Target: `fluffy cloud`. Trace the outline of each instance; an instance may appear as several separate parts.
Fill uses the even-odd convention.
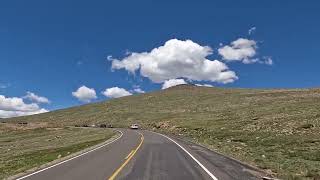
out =
[[[165,81],[162,86],[162,89],[167,89],[167,88],[183,84],[187,84],[187,82],[183,79],[172,79]]]
[[[197,86],[203,87],[201,86],[206,87],[215,87],[213,85],[209,84],[194,84]]]
[[[251,58],[255,56],[257,47],[256,43],[254,40],[250,40],[242,38],[240,38],[237,40],[232,42],[231,45],[229,45],[222,47],[218,49],[218,53],[222,56],[225,61],[241,61],[248,64],[249,63],[254,63],[255,60],[251,60]]]
[[[51,102],[47,99],[49,98],[39,96],[33,93],[28,91],[26,96],[22,97],[25,99],[28,99],[29,100],[36,103],[47,103],[47,104]]]
[[[202,46],[190,40],[186,40],[184,41],[175,39],[171,39],[162,46],[155,48],[149,52],[136,53],[132,53],[126,57],[120,60],[119,59],[115,59],[110,56],[107,58],[112,61],[112,69],[124,69],[132,73],[140,72],[143,77],[147,77],[154,82],[161,83],[169,79],[184,78],[189,80],[200,81],[205,80],[213,82],[226,83],[231,83],[238,79],[235,73],[228,68],[227,65],[217,60],[208,60],[206,57],[212,54],[212,49],[208,46]]]
[[[4,97],[6,96],[0,95],[0,108],[1,110],[10,111],[15,111],[30,112],[35,111],[39,109],[39,107],[38,105],[34,103],[28,104],[24,103],[24,102],[22,98],[15,97],[9,98]]]
[[[11,98],[0,95],[0,118],[5,118],[19,116],[29,115],[41,113],[48,112],[46,109],[40,108],[37,104],[33,103],[28,104],[24,102],[22,98],[15,97],[11,97]]]
[[[256,63],[269,65],[273,65],[273,61],[270,57],[256,58],[255,57],[257,53],[257,45],[256,41],[242,38],[240,38],[237,40],[232,42],[231,45],[224,46],[218,49],[218,53],[222,56],[223,60],[227,61],[228,62],[236,61],[240,61],[245,64],[251,64]],[[255,29],[256,28],[252,28],[248,31],[254,31]]]
[[[97,98],[95,90],[93,88],[89,88],[85,86],[81,86],[81,87],[76,90],[78,91],[72,92],[72,95],[78,99],[79,101],[86,102],[90,102],[92,100]]]
[[[43,108],[41,109],[40,109],[36,111],[30,112],[14,111],[8,111],[0,110],[0,118],[8,118],[13,117],[24,116],[38,114],[47,112],[49,111]]]
[[[135,89],[134,87],[133,92],[140,93],[145,93],[145,91],[138,87],[136,88]]]
[[[108,88],[104,91],[101,93],[107,97],[112,98],[118,98],[120,97],[132,95],[132,93],[131,93],[126,90],[122,88],[116,87],[111,87],[113,88]]]

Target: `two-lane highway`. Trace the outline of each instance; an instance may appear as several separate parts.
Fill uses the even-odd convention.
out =
[[[145,143],[143,147],[137,156],[120,175],[118,179],[181,179],[185,180],[202,179],[212,179],[187,153],[173,142],[167,138],[158,134],[145,131],[144,130],[143,134],[145,138]]]
[[[185,180],[202,179],[207,180],[211,179],[215,180],[242,179],[247,180],[259,178],[249,173],[254,170],[238,162],[222,156],[195,144],[184,142],[160,134],[147,131],[119,129],[121,136],[110,143],[86,153],[52,166],[22,177],[18,179],[39,180],[106,180],[120,179],[139,180],[174,180],[181,179]]]

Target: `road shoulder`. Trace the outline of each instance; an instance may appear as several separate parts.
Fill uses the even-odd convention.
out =
[[[204,146],[191,141],[184,137],[179,137],[161,132],[162,133],[150,131],[148,132],[156,133],[167,136],[175,141],[189,152],[198,160],[213,174],[219,179],[226,179],[239,178],[239,177],[247,179],[263,179],[261,178],[270,176],[262,170],[240,161],[236,159],[232,158],[220,153],[214,151]]]

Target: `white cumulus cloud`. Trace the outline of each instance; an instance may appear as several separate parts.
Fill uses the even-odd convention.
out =
[[[133,92],[140,93],[145,93],[145,91],[138,87],[136,88],[135,89],[134,87]]]
[[[79,101],[86,102],[90,102],[92,100],[97,98],[95,90],[93,88],[89,88],[85,86],[82,86],[79,88],[74,92],[72,92],[72,95],[78,99]]]
[[[213,85],[209,84],[195,84],[196,86],[205,87],[215,87]]]
[[[8,96],[8,98],[2,95],[0,95],[0,108],[1,110],[12,111],[17,111],[30,112],[35,111],[39,109],[39,107],[38,105],[34,103],[28,104],[25,103],[22,98],[15,97],[9,98]]]
[[[269,65],[273,65],[273,61],[272,58],[268,57],[264,57],[260,58],[259,57],[255,57],[257,53],[257,45],[256,41],[242,38],[240,38],[235,41],[232,42],[231,45],[227,45],[222,47],[218,49],[218,53],[222,56],[223,60],[230,62],[236,61],[241,62],[245,64],[251,64],[256,63]],[[256,29],[254,28],[251,30],[253,31]]]
[[[107,97],[112,98],[118,98],[120,97],[132,95],[133,94],[128,91],[122,88],[116,87],[111,87],[113,88],[108,88],[104,91],[101,93]]]
[[[47,112],[48,112],[46,109],[42,108],[40,108],[37,104],[33,103],[28,104],[24,102],[22,98],[14,97],[6,97],[2,95],[0,95],[0,118],[5,118],[18,116],[22,116],[36,114]]]
[[[167,41],[164,45],[154,49],[149,52],[135,53],[134,52],[122,59],[115,59],[110,56],[107,58],[112,61],[112,69],[124,69],[132,73],[140,72],[143,77],[147,77],[154,82],[161,83],[169,79],[184,78],[189,80],[200,81],[204,80],[213,82],[226,83],[231,83],[238,79],[235,72],[231,71],[226,64],[217,60],[208,60],[206,57],[212,54],[212,49],[208,46],[202,46],[190,40],[184,40],[172,39]]]
[[[232,42],[231,45],[227,45],[222,47],[218,49],[218,53],[223,57],[223,60],[228,61],[241,61],[248,64],[249,63],[253,63],[251,59],[253,57],[256,55],[256,51],[257,47],[256,43],[254,40],[250,40],[242,38],[240,38],[235,41]]]
[[[167,88],[183,84],[187,84],[187,82],[183,79],[172,79],[165,81],[162,86],[162,89],[167,89]]]
[[[25,116],[37,114],[48,112],[49,111],[43,108],[40,109],[36,111],[29,112],[17,111],[8,111],[0,110],[0,118],[8,118],[12,117]]]
[[[22,97],[25,99],[27,99],[33,102],[38,103],[45,103],[47,104],[51,102],[47,99],[49,98],[39,96],[34,93],[28,91],[26,96]]]

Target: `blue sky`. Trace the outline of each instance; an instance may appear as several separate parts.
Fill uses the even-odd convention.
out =
[[[216,1],[212,0],[204,1],[123,1],[119,0],[115,1],[73,1],[63,0],[49,1],[43,0],[35,1],[11,0],[0,2],[0,95],[4,96],[2,106],[0,101],[0,111],[21,111],[16,108],[8,107],[15,97],[22,99],[24,105],[36,104],[41,109],[51,110],[68,107],[85,103],[99,101],[115,96],[107,97],[100,92],[113,87],[123,88],[132,93],[135,88],[139,87],[146,92],[161,89],[165,80],[156,82],[150,79],[150,76],[142,75],[139,69],[132,75],[124,66],[112,70],[112,60],[116,59],[120,61],[131,56],[132,52],[140,53],[145,52],[149,53],[153,49],[162,46],[169,40],[178,39],[182,44],[186,44],[186,39],[202,47],[209,46],[213,52],[204,57],[210,60],[217,60],[225,64],[238,78],[234,82],[225,84],[218,80],[193,80],[204,75],[199,73],[190,78],[181,73],[172,79],[183,79],[188,82],[206,84],[223,87],[264,88],[292,88],[319,87],[320,63],[318,56],[320,38],[319,34],[320,30],[320,1],[257,1],[253,0],[235,1]],[[255,56],[242,54],[240,60],[229,59],[218,53],[220,49],[226,46],[232,48],[232,43],[241,38],[256,43],[245,47],[247,51],[254,49]],[[92,88],[96,93],[96,98],[81,101],[71,94],[82,86]],[[51,103],[40,103],[31,98],[27,98],[27,92],[31,92],[38,96],[46,97]],[[273,64],[269,65],[264,63],[267,58],[272,58]],[[244,63],[244,59],[258,61],[254,63]],[[255,26],[253,33],[247,32]]]

